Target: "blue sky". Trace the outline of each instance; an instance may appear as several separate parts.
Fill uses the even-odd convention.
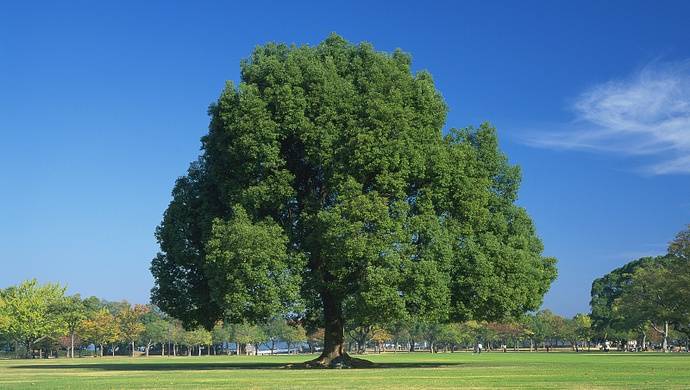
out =
[[[17,2],[4,2],[0,13],[0,287],[29,278],[67,283],[71,292],[145,303],[153,281],[147,268],[157,249],[153,233],[169,200],[173,182],[199,152],[199,139],[207,130],[206,107],[217,97],[226,80],[238,80],[239,62],[258,44],[273,41],[314,45],[334,31],[353,42],[370,41],[379,51],[400,48],[412,54],[414,69],[429,69],[450,108],[448,126],[461,127],[489,120],[498,127],[502,145],[512,162],[522,166],[524,178],[519,203],[528,209],[545,244],[545,253],[559,258],[559,277],[545,299],[545,306],[566,315],[587,311],[591,280],[638,256],[664,253],[668,241],[690,221],[690,37],[687,27],[690,3],[682,1],[534,2],[413,2],[321,2],[281,5],[255,1],[234,5],[229,2]]]

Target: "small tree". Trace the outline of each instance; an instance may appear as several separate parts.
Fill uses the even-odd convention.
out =
[[[259,326],[244,323],[242,324],[237,324],[233,327],[235,340],[237,343],[238,356],[243,351],[248,354],[249,352],[246,346],[251,345],[255,346],[255,354],[258,354],[258,345],[266,339],[266,337],[262,330]]]
[[[197,346],[198,356],[202,356],[202,346],[209,346],[212,342],[212,336],[211,332],[203,328],[198,328],[192,331],[187,332],[187,342],[190,349],[188,354],[191,355],[191,349],[193,346]]]
[[[216,346],[221,344],[221,354],[223,348],[230,343],[231,339],[230,328],[226,326],[223,322],[219,321],[215,325],[211,332],[213,347],[213,351],[216,355]],[[230,350],[228,347],[227,350],[228,355],[230,354]]]
[[[157,318],[145,323],[143,332],[142,332],[140,337],[142,342],[145,346],[145,353],[148,358],[150,349],[154,344],[159,343],[163,344],[167,340],[168,322],[161,318]]]
[[[48,337],[56,338],[65,332],[65,324],[60,315],[63,305],[65,288],[57,284],[49,284],[39,285],[37,281],[34,279],[6,289],[2,295],[2,310],[5,314],[0,316],[2,330],[12,338],[25,345],[27,356],[32,357],[33,345]]]
[[[575,345],[576,351],[579,351],[579,341],[585,341],[589,348],[589,343],[591,336],[591,332],[592,322],[590,316],[586,314],[578,313],[572,318],[571,323],[573,328],[573,332],[575,336]]]
[[[322,347],[323,340],[324,334],[323,336],[324,328],[316,328],[307,333],[307,342],[310,352],[310,353],[314,353],[317,349],[317,348]]]
[[[289,329],[290,327],[285,319],[281,317],[275,317],[263,325],[262,329],[268,344],[271,354],[274,354],[275,346],[277,342],[284,339],[286,334],[290,331]]]
[[[670,244],[668,249],[668,253],[672,256],[678,259],[684,260],[690,262],[690,225],[688,225],[686,229],[678,233],[675,238]]]
[[[291,347],[304,342],[308,339],[307,338],[304,328],[298,324],[294,326],[290,326],[286,327],[282,336],[283,341],[287,344],[288,353],[290,353]]]
[[[71,358],[74,358],[74,351],[76,338],[83,320],[87,319],[88,311],[88,307],[78,294],[65,298],[59,308],[61,318],[62,318],[69,337],[68,354]]]
[[[82,321],[80,327],[84,338],[92,342],[99,347],[99,354],[102,358],[104,351],[104,346],[115,343],[120,340],[121,336],[119,323],[116,319],[106,308],[102,308],[90,317]],[[115,346],[112,344],[112,354],[115,355]]]
[[[393,338],[389,331],[384,328],[375,328],[371,337],[371,341],[375,344],[377,353],[380,353],[385,350],[385,343],[389,341]]]
[[[135,341],[137,341],[146,328],[141,321],[143,315],[149,311],[149,308],[143,305],[136,305],[133,307],[126,305],[120,311],[117,316],[117,321],[119,322],[121,339],[131,346],[131,356],[134,356],[135,345]]]

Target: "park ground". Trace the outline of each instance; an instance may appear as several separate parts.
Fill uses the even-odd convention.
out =
[[[205,356],[201,357],[95,358],[40,360],[0,360],[0,389],[44,388],[55,389],[177,389],[181,388],[304,389],[343,389],[366,388],[387,389],[506,388],[569,388],[578,389],[633,388],[690,388],[690,354],[626,353],[508,353],[492,352],[479,355],[468,353],[392,353],[365,356],[377,364],[377,368],[333,370],[286,368],[287,364],[305,361],[313,357],[307,355],[289,356]]]

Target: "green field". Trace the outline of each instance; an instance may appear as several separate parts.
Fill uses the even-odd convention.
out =
[[[39,388],[61,389],[200,388],[230,388],[259,389],[290,388],[299,389],[402,388],[407,389],[436,388],[587,388],[690,388],[690,355],[677,354],[633,353],[506,353],[494,352],[478,355],[467,353],[440,354],[418,353],[407,353],[372,355],[365,356],[378,364],[377,368],[367,369],[324,370],[285,368],[286,363],[306,361],[310,356],[215,357],[137,358],[96,358],[41,360],[0,360],[0,389]]]

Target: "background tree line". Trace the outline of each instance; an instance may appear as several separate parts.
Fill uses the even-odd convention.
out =
[[[68,357],[82,356],[125,355],[189,355],[244,353],[256,352],[263,343],[273,352],[279,344],[286,345],[288,351],[310,340],[302,325],[281,318],[275,318],[261,325],[237,324],[224,325],[220,322],[210,331],[203,328],[185,329],[180,322],[166,315],[153,305],[132,305],[126,301],[111,302],[92,297],[82,298],[78,295],[66,296],[64,287],[50,283],[41,285],[33,279],[0,291],[0,350],[9,356],[24,357],[43,357],[58,356],[59,351]]]
[[[320,328],[305,329],[302,324],[295,320],[278,317],[257,325],[247,323],[235,324],[218,323],[209,331],[203,328],[185,329],[181,322],[166,315],[153,305],[132,305],[126,301],[111,302],[92,297],[82,298],[78,295],[66,296],[64,287],[50,283],[41,285],[34,279],[0,291],[0,348],[7,356],[28,357],[135,355],[191,356],[227,354],[258,354],[261,348],[265,353],[290,352],[316,352],[321,350],[324,330]],[[409,351],[452,352],[471,349],[478,343],[483,343],[486,349],[514,350],[527,347],[531,350],[547,350],[553,346],[571,345],[575,350],[590,343],[590,322],[588,316],[579,314],[571,319],[560,317],[547,309],[511,322],[483,322],[471,321],[454,323],[398,321],[373,325],[350,322],[346,325],[347,349],[355,353],[394,351]]]

